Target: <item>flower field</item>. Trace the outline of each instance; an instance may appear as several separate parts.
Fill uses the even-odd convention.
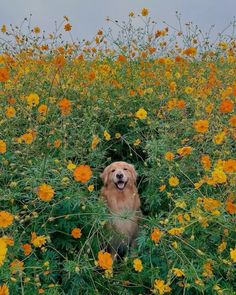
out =
[[[28,19],[19,27],[2,25],[0,36],[0,295],[17,294],[73,295],[82,294],[236,294],[236,105],[236,39],[229,34],[220,35],[214,43],[203,37],[188,24],[182,29],[176,30],[167,26],[157,27],[149,16],[149,12],[145,7],[138,16],[131,12],[126,22],[107,20],[120,30],[115,38],[111,32],[100,29],[91,41],[65,42],[63,35],[71,36],[73,29],[67,16],[55,32],[48,35],[38,27],[29,27]],[[105,226],[109,219],[109,214],[100,197],[102,182],[99,175],[109,163],[121,160],[134,164],[138,174],[138,186],[143,212],[136,249],[131,249],[121,261],[113,261],[111,255],[101,248],[110,238]],[[136,18],[142,23],[141,28],[134,25]]]

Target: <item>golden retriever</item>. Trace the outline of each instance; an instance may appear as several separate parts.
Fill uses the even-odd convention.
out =
[[[113,256],[119,255],[123,256],[127,247],[135,244],[135,238],[137,237],[138,229],[138,222],[141,215],[140,206],[140,200],[136,184],[137,174],[133,165],[121,161],[119,162],[114,162],[105,168],[101,175],[104,185],[101,191],[101,194],[109,210],[111,217],[108,226],[111,230],[112,236],[110,243],[110,250]]]

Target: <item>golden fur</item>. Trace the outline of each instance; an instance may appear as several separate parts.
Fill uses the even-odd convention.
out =
[[[134,242],[138,232],[138,222],[141,214],[140,207],[140,200],[136,185],[137,174],[134,168],[134,166],[125,162],[114,162],[106,167],[101,175],[104,183],[101,193],[104,200],[111,214],[111,218],[109,223],[109,227],[112,231],[112,235],[111,246],[113,254],[118,251],[118,250],[121,245],[126,246],[134,244]]]

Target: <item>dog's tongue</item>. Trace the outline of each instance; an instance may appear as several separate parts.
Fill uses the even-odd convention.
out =
[[[118,182],[117,185],[119,189],[123,189],[125,185],[125,183],[123,182]]]

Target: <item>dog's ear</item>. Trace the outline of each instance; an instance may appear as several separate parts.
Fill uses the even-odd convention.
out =
[[[137,180],[137,176],[138,176],[134,166],[135,165],[129,164],[132,177],[134,181],[135,184]]]
[[[109,166],[107,166],[104,170],[100,175],[100,176],[103,181],[104,185],[107,185],[108,179]]]

